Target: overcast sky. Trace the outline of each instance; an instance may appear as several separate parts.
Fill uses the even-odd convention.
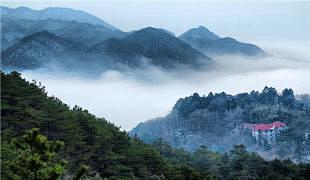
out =
[[[188,0],[139,0],[112,0],[108,1],[102,0],[80,0],[76,1],[70,0],[62,1],[50,0],[38,1],[40,0],[25,1],[21,0],[17,1],[8,0],[2,1],[2,5],[12,7],[26,6],[35,9],[42,9],[48,7],[67,7],[86,11],[94,15],[124,31],[129,31],[142,28],[148,26],[160,27],[172,31],[178,35],[190,28],[202,25],[222,36],[230,36],[235,37],[241,40],[245,40],[250,42],[265,41],[277,39],[284,41],[296,40],[305,41],[310,41],[310,1],[284,0],[273,0],[269,1],[265,0],[258,1],[254,0],[206,0],[202,1]]]

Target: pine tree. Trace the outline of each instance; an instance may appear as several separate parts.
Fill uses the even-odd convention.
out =
[[[64,143],[60,141],[48,141],[46,136],[39,134],[39,129],[34,128],[34,129],[27,131],[22,137],[13,139],[11,143],[1,145],[2,159],[2,168],[3,166],[1,177],[4,179],[32,179],[37,180],[58,179],[63,175],[65,171],[66,161],[57,159],[57,153],[64,145]]]

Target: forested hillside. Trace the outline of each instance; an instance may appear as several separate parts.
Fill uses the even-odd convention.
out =
[[[248,153],[243,145],[238,145],[230,152],[225,154],[215,153],[202,146],[193,153],[189,153],[182,149],[174,149],[162,140],[157,140],[151,145],[146,145],[136,137],[132,137],[104,119],[95,117],[86,110],[76,106],[71,108],[55,97],[49,97],[41,83],[24,81],[18,72],[7,74],[1,73],[1,179],[65,179],[101,179],[105,178],[110,179],[256,179],[260,178],[269,179],[276,177],[280,179],[307,179],[310,175],[310,164],[295,164],[290,161],[282,161],[276,160],[269,162],[252,153]]]
[[[310,140],[310,110],[309,106],[306,102],[305,98],[301,99],[296,98],[292,89],[285,89],[279,94],[275,88],[269,87],[265,87],[262,92],[253,91],[250,93],[242,93],[233,96],[225,93],[211,93],[207,96],[201,96],[196,93],[188,97],[179,99],[170,114],[165,117],[142,123],[132,130],[131,134],[136,134],[146,142],[150,142],[155,139],[162,138],[170,143],[173,147],[182,147],[188,150],[196,150],[200,145],[204,145],[215,151],[224,152],[228,151],[232,148],[234,144],[245,144],[249,150],[257,152],[266,158],[271,159],[276,157],[284,159],[289,158],[292,160],[300,162],[310,162],[309,146]],[[244,123],[252,123],[256,124],[277,122],[276,121],[282,122],[288,125],[288,129],[278,134],[273,142],[268,142],[259,144],[255,142],[250,134],[237,132],[238,127]]]
[[[170,179],[184,179],[185,176],[198,176],[197,172],[190,168],[185,166],[176,166],[169,163],[163,158],[159,154],[154,148],[128,136],[126,132],[123,132],[117,127],[102,118],[98,118],[90,114],[88,111],[76,106],[72,108],[65,104],[55,97],[48,97],[43,86],[34,82],[28,82],[21,78],[19,73],[15,72],[9,74],[1,73],[1,135],[2,141],[1,150],[2,152],[1,179],[12,179],[10,175],[15,174],[15,179],[35,179],[29,174],[25,173],[28,167],[33,165],[25,162],[24,167],[21,157],[15,155],[20,151],[19,147],[25,147],[25,143],[16,143],[16,137],[20,137],[28,130],[32,128],[39,128],[41,133],[51,141],[60,141],[64,142],[64,147],[59,152],[57,157],[68,161],[66,168],[65,174],[74,174],[82,165],[86,165],[90,168],[89,172],[89,176],[93,176],[96,174],[102,177],[108,177],[112,179],[118,179],[126,177],[128,179],[148,179],[163,177]],[[23,164],[19,167],[23,169],[16,171],[17,164]],[[16,148],[9,148],[14,145]]]
[[[172,163],[190,166],[198,170],[205,179],[237,180],[254,179],[263,179],[270,180],[275,179],[279,180],[290,179],[309,179],[310,175],[310,164],[301,164],[295,165],[292,161],[288,160],[281,161],[277,159],[270,161],[265,160],[256,154],[247,152],[245,145],[234,145],[232,149],[228,152],[223,154],[211,151],[205,146],[200,147],[193,152],[189,153],[183,149],[174,149],[165,142],[159,139],[152,143],[153,147],[157,149],[163,157],[167,158]]]

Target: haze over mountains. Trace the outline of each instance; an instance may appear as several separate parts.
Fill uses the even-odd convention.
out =
[[[78,62],[77,59],[80,59],[79,53],[83,48],[72,41],[55,35],[50,33],[46,31],[42,31],[27,36],[23,38],[17,43],[7,49],[3,52],[2,56],[6,58],[3,59],[4,66],[13,67],[17,69],[30,69],[37,68],[54,63],[58,63],[64,66],[71,64],[75,64]],[[61,59],[66,59],[66,61],[61,62]],[[75,62],[71,62],[68,60],[75,60]]]
[[[215,55],[234,54],[240,55],[255,56],[263,55],[264,51],[260,48],[255,45],[251,44],[245,43],[240,42],[230,37],[228,37],[222,38],[212,32],[211,32],[206,28],[202,26],[197,27],[199,28],[195,28],[191,29],[179,36],[179,38],[191,45],[193,47],[207,54]]]
[[[141,57],[149,58],[150,64],[167,68],[183,64],[191,66],[192,65],[199,64],[199,60],[201,60],[201,64],[206,63],[211,60],[210,58],[193,48],[189,45],[183,42],[177,38],[159,29],[148,27],[130,34],[122,39],[110,39],[94,46],[90,51],[96,53],[100,54],[102,53],[109,54],[118,59],[122,60],[124,65],[127,61],[129,67],[137,67],[141,62],[134,62]]]
[[[310,107],[305,99],[297,99],[292,89],[285,89],[279,94],[276,89],[271,87],[265,87],[261,92],[255,91],[248,93],[241,93],[233,96],[224,92],[214,94],[211,92],[206,96],[201,96],[197,93],[185,98],[180,98],[175,104],[171,111],[167,116],[147,121],[136,126],[130,133],[139,137],[149,144],[160,137],[174,147],[183,148],[190,151],[194,151],[202,145],[203,145],[214,151],[227,152],[236,144],[245,144],[249,150],[259,153],[266,158],[276,158],[284,159],[288,158],[300,162],[310,162],[309,142],[310,140],[309,133]],[[258,140],[253,139],[250,133],[239,129],[243,123],[249,123],[258,124],[280,122],[285,123],[289,129],[276,135],[273,140],[267,140],[262,137]]]
[[[122,31],[107,23],[85,12],[64,8],[49,8],[42,10],[33,10],[24,7],[13,9],[1,7],[2,15],[2,30],[1,34],[2,42],[1,64],[3,69],[20,70],[47,67],[54,63],[61,68],[68,66],[76,67],[69,70],[102,71],[109,69],[138,68],[144,67],[150,65],[165,69],[172,69],[181,67],[194,68],[208,67],[213,63],[209,55],[222,55],[233,54],[252,56],[256,56],[264,54],[262,50],[254,45],[239,42],[231,38],[221,38],[203,27],[190,30],[179,37],[175,37],[172,33],[164,29],[149,27],[127,33]]]
[[[76,21],[82,23],[86,23],[94,25],[101,25],[111,30],[118,30],[118,29],[114,27],[100,19],[88,13],[83,11],[66,8],[55,7],[51,7],[41,10],[33,10],[29,8],[25,7],[21,7],[14,9],[5,7],[1,7],[1,11],[2,15],[3,18],[22,19],[33,20],[37,21],[38,20],[45,20],[49,19],[67,21]]]
[[[2,15],[1,13],[2,30],[1,35],[2,41],[2,50],[7,48],[13,44],[18,42],[22,38],[28,35],[38,32],[43,31],[47,31],[55,34],[62,37],[77,41],[86,45],[91,45],[95,44],[100,41],[104,40],[111,37],[120,36],[123,34],[121,31],[94,16],[91,15],[85,12],[66,8],[49,8],[42,10],[38,11],[34,10],[24,7],[13,9],[2,7],[1,8]]]
[[[309,153],[305,150],[308,146],[309,141],[304,138],[308,129],[309,110],[301,106],[301,100],[295,97],[292,106],[288,106],[277,100],[264,103],[265,93],[237,93],[260,89],[266,85],[275,87],[280,89],[288,87],[293,88],[298,93],[306,93],[310,92],[308,80],[310,64],[306,52],[306,58],[301,56],[288,56],[284,53],[271,56],[267,56],[271,49],[263,49],[253,44],[244,43],[230,37],[222,37],[202,26],[190,29],[179,36],[162,28],[146,27],[128,32],[123,31],[87,13],[65,8],[49,8],[37,11],[26,8],[9,9],[3,7],[1,40],[1,67],[4,71],[19,70],[28,81],[34,79],[47,87],[47,92],[63,100],[71,106],[78,105],[86,108],[96,115],[105,117],[125,130],[129,130],[141,122],[153,118],[160,117],[153,121],[140,124],[132,131],[144,140],[150,142],[157,138],[162,138],[174,146],[194,150],[203,144],[216,151],[228,151],[234,143],[244,143],[251,148],[275,157],[288,157],[297,161],[309,158]],[[231,135],[236,123],[242,123],[250,121],[268,123],[274,120],[283,121],[290,126],[292,134],[288,134],[289,141],[278,141],[280,149],[275,146],[258,146],[251,144],[250,138]],[[226,92],[234,95],[219,93],[205,97],[197,94],[179,100],[171,111],[171,108],[176,100],[194,92],[205,94],[211,92]],[[282,99],[283,94],[279,93],[272,99]],[[84,74],[97,76],[94,78],[85,78]],[[291,149],[284,147],[286,142],[290,144]],[[66,76],[68,72],[74,72],[74,76]],[[306,94],[298,97],[308,97]]]

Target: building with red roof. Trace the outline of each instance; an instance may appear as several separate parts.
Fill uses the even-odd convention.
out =
[[[288,127],[285,123],[278,121],[268,124],[257,124],[245,123],[241,124],[241,129],[250,131],[253,137],[257,142],[261,140],[267,140],[268,142],[275,141],[275,139],[276,135],[280,133],[283,130],[287,129]]]

